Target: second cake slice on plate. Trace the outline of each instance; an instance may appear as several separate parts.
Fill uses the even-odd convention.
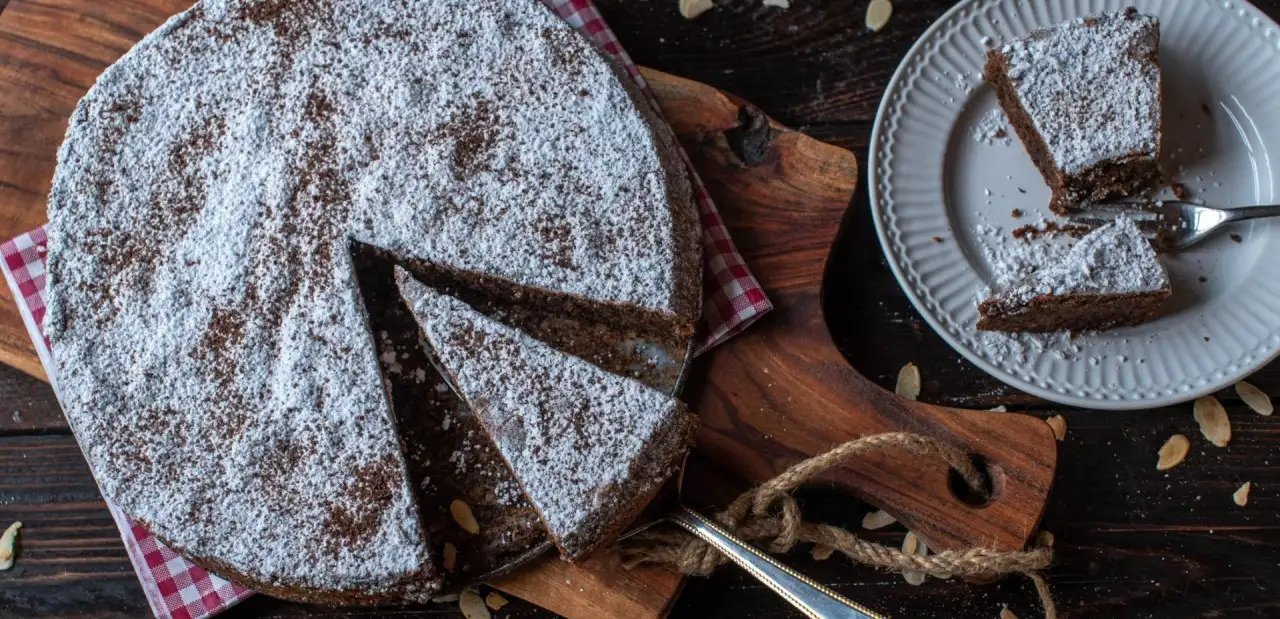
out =
[[[1016,332],[1043,332],[1100,330],[1143,323],[1158,317],[1172,292],[1168,274],[1149,243],[1132,220],[1122,216],[1079,240],[1063,255],[1051,262],[1040,266],[1034,273],[980,302],[978,328],[982,330]]]
[[[613,540],[641,511],[667,479],[678,470],[691,443],[697,422],[680,401],[631,379],[605,371],[582,359],[565,353],[482,314],[464,302],[428,287],[397,267],[396,277],[399,288],[420,326],[442,373],[483,425],[564,557],[572,561]]]

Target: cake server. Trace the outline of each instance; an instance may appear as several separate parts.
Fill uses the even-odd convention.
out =
[[[1151,240],[1157,249],[1168,251],[1184,249],[1197,243],[1229,223],[1269,217],[1280,216],[1280,205],[1253,206],[1227,209],[1215,208],[1179,200],[1120,200],[1079,207],[1068,207],[1068,217],[1072,222],[1092,227],[1105,225],[1121,214],[1131,218],[1147,238]]]
[[[862,605],[848,599],[825,586],[782,564],[768,554],[743,540],[712,519],[686,506],[681,498],[688,461],[687,455],[676,478],[674,496],[667,495],[667,500],[656,499],[650,508],[660,504],[670,510],[659,518],[646,522],[624,534],[619,540],[635,535],[663,522],[675,524],[714,547],[727,558],[791,604],[809,619],[888,619]],[[671,493],[669,486],[661,494]],[[655,513],[647,509],[645,515]]]

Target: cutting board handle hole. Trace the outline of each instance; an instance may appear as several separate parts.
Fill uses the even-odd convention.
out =
[[[970,459],[985,480],[987,491],[972,488],[956,470],[949,468],[948,486],[952,493],[960,502],[975,508],[980,508],[989,505],[999,493],[1002,477],[997,471],[993,471],[994,467],[989,466],[986,461],[981,455],[971,454]]]

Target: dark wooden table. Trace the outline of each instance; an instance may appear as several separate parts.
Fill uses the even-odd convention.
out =
[[[892,277],[875,239],[863,184],[848,214],[843,242],[833,250],[826,289],[828,324],[854,367],[889,388],[901,364],[915,361],[925,378],[922,399],[952,406],[987,408],[1000,404],[1042,416],[1064,414],[1070,430],[1060,452],[1059,476],[1043,526],[1056,535],[1059,559],[1049,576],[1063,610],[1072,617],[1280,617],[1280,600],[1271,589],[1280,577],[1280,469],[1280,420],[1254,415],[1230,392],[1219,394],[1232,416],[1235,437],[1228,449],[1213,448],[1198,436],[1189,405],[1139,412],[1109,412],[1059,408],[1004,386],[955,354],[914,311]],[[675,0],[596,0],[637,62],[713,85],[749,99],[782,122],[854,151],[864,163],[871,125],[884,86],[910,44],[953,3],[947,0],[897,0],[895,16],[884,31],[872,34],[862,26],[867,0],[794,0],[791,10],[761,8],[756,0],[731,0],[694,22],[678,17]],[[111,520],[48,386],[0,365],[0,527],[17,518],[24,522],[18,567],[0,575],[0,617],[77,616],[101,618],[146,616],[148,609]],[[985,586],[932,580],[921,587],[908,586],[898,575],[877,572],[837,558],[816,562],[800,551],[786,560],[846,595],[898,617],[995,617],[1006,603],[1022,618],[1039,616],[1033,590],[1019,578]],[[796,617],[796,613],[736,568],[725,568],[708,579],[691,579],[672,617],[753,618]],[[455,605],[348,611],[306,607],[259,596],[228,614],[233,617],[458,615]],[[807,516],[855,528],[866,506],[815,488],[802,494]],[[1184,465],[1164,474],[1155,470],[1157,448],[1174,432],[1192,436],[1193,450]],[[1272,364],[1251,380],[1265,390],[1280,395],[1280,364]],[[498,617],[545,617],[548,613],[515,600]],[[1230,495],[1245,480],[1255,485],[1248,507],[1236,507]],[[1280,0],[1255,2],[1273,16],[1280,16]],[[874,539],[895,544],[902,531],[874,533]]]

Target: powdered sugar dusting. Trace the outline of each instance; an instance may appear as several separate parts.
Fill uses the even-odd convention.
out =
[[[1000,108],[996,107],[980,117],[971,131],[971,137],[976,141],[988,145],[1000,144],[1009,146],[1012,142],[1011,132],[1009,128],[1008,121],[1004,113]]]
[[[1092,17],[1075,19],[1002,46],[999,50],[1008,60],[1008,73],[1023,107],[1036,126],[1056,164],[1068,174],[1077,173],[1101,161],[1128,155],[1158,156],[1160,121],[1160,70],[1154,60],[1158,45],[1158,20],[1152,16],[1116,11]]]
[[[692,419],[680,402],[631,379],[610,374],[581,359],[568,355],[483,315],[459,300],[427,288],[401,271],[397,275],[402,292],[426,334],[434,352],[475,415],[480,418],[555,541],[570,558],[587,553],[629,523],[658,487],[677,469],[691,439]]]
[[[101,77],[73,115],[50,198],[49,310],[46,318],[64,407],[105,493],[176,549],[236,571],[247,584],[306,588],[313,593],[407,589],[417,599],[435,585],[435,574],[405,475],[405,465],[353,271],[349,245],[353,239],[456,269],[482,272],[531,286],[676,317],[696,314],[699,233],[689,187],[671,138],[628,81],[586,39],[531,0],[291,0],[204,0],[148,37]]]
[[[1048,243],[1023,242],[1029,248],[1041,246],[1045,249],[1028,249],[1028,255],[1039,254],[1035,262],[1005,267],[1012,272],[1027,272],[1019,279],[1011,282],[998,296],[1023,303],[1039,295],[1062,295],[1074,293],[1117,294],[1157,291],[1170,287],[1169,278],[1155,253],[1134,222],[1122,215],[1114,221],[1093,231],[1063,251],[1061,247]]]

